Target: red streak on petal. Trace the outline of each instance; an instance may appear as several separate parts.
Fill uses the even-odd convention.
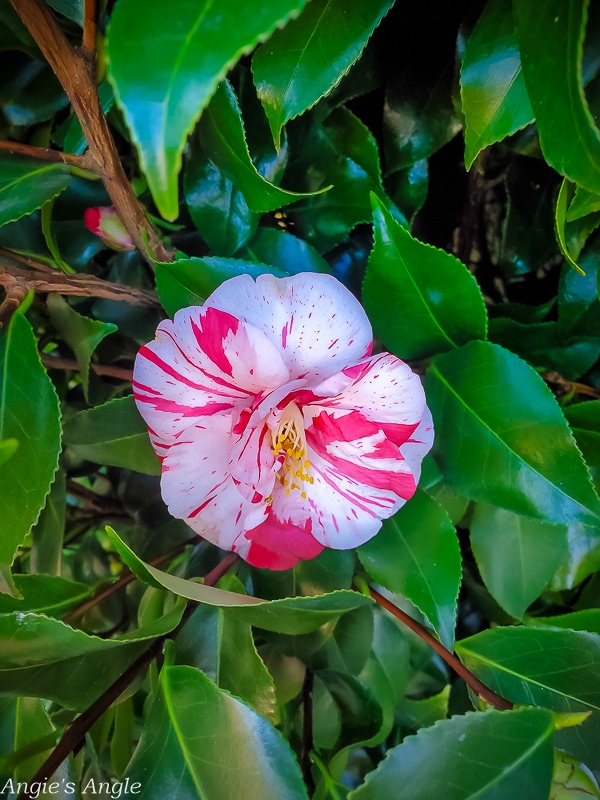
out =
[[[201,320],[201,329],[192,319],[191,324],[197,342],[200,348],[219,369],[226,374],[232,377],[232,367],[224,351],[223,342],[231,330],[235,337],[239,327],[239,320],[231,314],[212,307],[204,308]]]

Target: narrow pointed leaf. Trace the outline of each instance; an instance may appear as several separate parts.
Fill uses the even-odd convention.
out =
[[[40,361],[35,338],[30,324],[21,313],[16,312],[7,329],[0,334],[0,440],[15,439],[20,443],[13,455],[0,466],[0,516],[2,520],[2,535],[0,539],[0,563],[11,564],[16,550],[38,518],[56,471],[61,445],[60,410],[56,392]]]
[[[242,54],[249,52],[261,41],[303,8],[305,0],[252,0],[241,5],[235,0],[202,0],[196,3],[173,0],[166,15],[163,0],[123,0],[115,6],[108,32],[107,51],[110,79],[139,153],[142,167],[157,206],[165,219],[174,220],[178,215],[178,193],[177,180],[186,139],[220,82]]]
[[[581,522],[597,526],[600,516],[600,502],[591,484],[588,471],[556,400],[535,370],[509,351],[491,343],[472,342],[460,349],[437,357],[430,367],[424,383],[436,430],[436,458],[451,486],[460,494],[551,523]]]
[[[438,797],[447,800],[503,800],[514,796],[531,800],[547,800],[552,777],[554,720],[550,712],[539,709],[521,709],[516,711],[473,713],[438,722],[433,727],[421,729],[416,736],[407,737],[403,743],[390,750],[377,769],[368,775],[364,784],[350,793],[348,800],[430,800]]]
[[[407,230],[399,224],[376,198],[372,198],[374,210],[375,243],[371,253],[363,287],[363,301],[375,331],[383,340],[386,347],[402,358],[421,358],[458,347],[472,339],[485,338],[487,321],[484,301],[476,281],[463,264],[450,254],[414,239]]]
[[[269,41],[258,49],[253,58],[252,67],[258,93],[267,114],[275,143],[279,146],[281,131],[286,122],[307,110],[339,83],[359,56],[373,32],[393,3],[388,0],[357,0],[350,4],[342,0],[311,0],[300,17],[272,36]]]

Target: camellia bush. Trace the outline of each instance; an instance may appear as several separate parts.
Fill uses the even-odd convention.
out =
[[[194,800],[560,800],[600,796],[600,307],[600,5],[581,0],[468,0],[447,3],[353,0],[0,0],[0,799],[89,797]]]

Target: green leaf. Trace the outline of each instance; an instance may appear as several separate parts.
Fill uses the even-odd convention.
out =
[[[425,386],[436,429],[435,457],[450,485],[460,494],[525,515],[553,523],[580,522],[596,525],[600,517],[600,503],[590,481],[588,471],[555,398],[536,372],[512,353],[492,343],[472,342],[458,350],[436,357],[425,378]]]
[[[586,711],[600,708],[600,686],[597,679],[600,662],[600,635],[580,631],[525,627],[496,627],[456,643],[456,650],[464,664],[489,687],[512,702],[537,705],[557,711]]]
[[[578,445],[582,452],[592,476],[593,481],[598,491],[600,491],[600,399],[568,406],[564,410],[565,416],[570,426]]]
[[[462,106],[465,117],[465,167],[470,169],[477,155],[488,146],[500,141],[532,122],[534,117],[522,73],[518,45],[515,37],[511,0],[491,0],[485,7],[481,16],[468,40],[462,61],[461,76],[461,88]]]
[[[58,163],[44,163],[3,151],[0,155],[0,226],[18,219],[35,211],[62,192],[70,182],[70,170],[68,166]]]
[[[250,210],[260,213],[276,209],[302,198],[327,191],[330,187],[324,187],[314,192],[292,192],[273,185],[260,174],[253,162],[249,152],[238,100],[229,82],[225,80],[219,86],[200,121],[198,131],[204,151],[212,161],[242,192]]]
[[[149,800],[159,795],[165,797],[175,796],[180,800],[238,800],[242,797],[246,800],[308,800],[299,768],[287,742],[267,721],[243,703],[217,688],[201,671],[187,666],[171,666],[163,668],[160,679],[160,689],[142,733],[140,743],[125,775],[132,783],[141,782],[139,800]]]
[[[460,552],[455,530],[446,512],[424,492],[417,490],[415,496],[409,501],[390,519],[384,520],[382,529],[379,534],[358,549],[360,560],[373,579],[382,584],[391,591],[407,598],[425,615],[447,649],[453,650],[457,598],[461,577],[461,563]]]
[[[565,238],[565,226],[567,209],[571,195],[567,178],[562,182],[557,199],[555,214],[555,230],[558,243],[562,254],[572,268],[582,275],[585,275],[570,253]]]
[[[0,465],[7,461],[16,451],[18,447],[19,443],[17,439],[12,438],[0,441]]]
[[[329,272],[329,266],[323,257],[307,242],[285,231],[266,227],[259,227],[255,235],[243,249],[243,255],[252,257],[255,261],[270,265],[288,274],[296,274],[300,272]]]
[[[83,0],[49,0],[49,4],[53,9],[74,22],[83,27],[84,23],[84,15]]]
[[[58,734],[51,722],[42,701],[36,698],[29,698],[23,697],[18,699],[14,741],[15,753],[10,755],[14,756],[20,754],[20,758],[15,765],[14,777],[16,781],[26,781],[32,777],[43,764],[58,739]],[[61,771],[65,774],[65,766],[63,763]],[[31,753],[29,758],[24,757],[27,752]]]
[[[46,573],[57,576],[61,575],[63,538],[65,529],[66,507],[66,478],[64,470],[59,467],[56,473],[55,478],[37,523],[32,531],[32,540],[30,554],[30,572],[34,574]]]
[[[377,199],[373,197],[375,240],[363,286],[363,301],[375,331],[391,351],[402,358],[421,358],[443,351],[458,347],[472,339],[485,338],[487,318],[483,298],[475,280],[463,264],[451,255],[414,239],[389,213]]]
[[[60,295],[52,293],[48,297],[47,304],[50,317],[53,324],[75,354],[80,370],[85,399],[89,401],[89,381],[90,359],[95,349],[105,337],[117,330],[117,326],[111,323],[102,322],[82,315],[75,311]]]
[[[356,592],[341,590],[322,595],[286,598],[268,602],[255,597],[220,589],[165,573],[147,564],[137,557],[112,528],[107,526],[106,530],[112,543],[125,563],[139,579],[157,588],[165,588],[179,596],[210,605],[235,609],[236,616],[252,625],[278,633],[299,634],[311,632],[344,613],[371,603],[370,598]]]
[[[577,187],[575,194],[567,210],[566,219],[569,222],[579,219],[600,210],[600,196],[580,187]]]
[[[320,670],[315,674],[324,684],[338,712],[341,725],[338,737],[331,743],[330,748],[341,749],[350,745],[354,745],[371,740],[379,731],[383,722],[383,714],[380,706],[370,691],[357,679],[351,675],[334,670]]]
[[[23,574],[14,576],[15,585],[23,597],[22,601],[6,595],[0,595],[0,614],[18,611],[24,613],[32,612],[54,617],[60,617],[72,607],[81,603],[93,594],[93,587],[56,576]]]
[[[536,627],[543,627],[547,626],[555,628],[563,628],[580,631],[585,631],[600,635],[600,609],[594,608],[563,614],[556,616],[526,617],[525,624]]]
[[[147,427],[136,408],[133,397],[114,399],[102,405],[88,410],[77,412],[66,421],[64,427],[64,442],[81,457],[99,464],[121,467],[152,475],[159,475],[161,471],[160,463],[150,443]]]
[[[22,54],[13,52],[3,64],[2,75],[3,79],[0,85],[0,104],[4,116],[12,126],[32,126],[51,119],[59,111],[68,106],[69,102],[67,95],[48,64],[36,53],[33,59]]]
[[[178,193],[177,180],[186,139],[222,79],[243,54],[252,51],[256,45],[303,8],[305,0],[255,0],[242,6],[235,0],[222,0],[216,5],[207,0],[191,4],[183,0],[173,0],[166,16],[162,0],[121,0],[114,9],[108,32],[107,51],[110,78],[119,104],[140,154],[141,165],[160,213],[169,221],[178,217]]]
[[[371,35],[391,6],[390,0],[358,0],[350,5],[342,0],[312,0],[301,15],[282,30],[278,31],[254,53],[252,68],[258,93],[266,112],[276,146],[279,147],[282,127],[290,120],[307,110],[337,85],[360,55]]]
[[[476,505],[471,521],[471,544],[482,578],[491,595],[511,616],[522,619],[528,606],[541,594],[567,555],[568,548],[566,525],[555,525],[514,514],[507,510],[480,503]]]
[[[559,285],[558,296],[558,325],[564,337],[579,335],[587,337],[600,337],[600,303],[598,293],[598,285],[600,246],[600,235],[595,235],[589,241],[578,260],[579,264],[585,275],[568,268],[563,268]]]
[[[156,265],[156,285],[160,301],[169,315],[173,316],[178,309],[203,304],[207,297],[224,281],[241,274],[248,274],[254,278],[261,274],[272,274],[278,277],[284,277],[288,274],[278,269],[262,264],[240,260],[214,257],[184,259],[169,263],[160,263]]]
[[[577,524],[572,524],[567,527],[568,556],[553,577],[551,583],[550,588],[555,591],[561,591],[565,589],[572,589],[593,573],[600,570],[600,528]]]
[[[219,256],[230,256],[246,243],[258,225],[259,215],[250,210],[243,194],[237,187],[206,155],[197,145],[198,137],[194,135],[191,140],[190,152],[185,161],[184,172],[184,188],[186,203],[194,224],[212,251]]]
[[[515,23],[527,91],[535,115],[542,151],[548,164],[561,174],[591,192],[600,193],[600,134],[588,107],[583,91],[581,65],[587,8],[587,0],[548,0],[542,4],[533,4],[526,0],[515,0]]]
[[[349,800],[430,800],[438,797],[447,800],[498,800],[511,797],[525,797],[529,800],[547,800],[552,779],[554,722],[551,713],[539,709],[522,709],[508,712],[492,711],[468,714],[439,722],[432,727],[423,729],[391,750],[375,771],[368,774],[364,784],[350,793]]]
[[[60,412],[58,399],[52,383],[41,364],[32,328],[21,312],[17,312],[13,316],[7,330],[0,333],[0,362],[1,372],[0,397],[0,440],[16,439],[20,444],[10,459],[0,466],[0,507],[2,522],[2,536],[0,540],[0,563],[11,564],[16,550],[38,518],[56,471],[61,447]]]
[[[176,639],[176,663],[189,665],[200,669],[221,688],[244,700],[260,714],[274,724],[279,721],[274,681],[257,651],[250,625],[234,616],[225,609],[202,605],[194,613]]]

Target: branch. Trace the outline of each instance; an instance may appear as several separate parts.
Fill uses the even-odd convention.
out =
[[[24,270],[7,263],[8,258],[14,261],[21,260],[25,263],[31,263],[31,259],[25,261],[14,254],[6,255],[7,251],[0,249],[0,284],[8,293],[19,288],[26,293],[32,289],[37,292],[53,292],[65,295],[88,297],[96,297],[125,302],[133,305],[155,307],[161,307],[153,291],[140,289],[106,281],[91,275],[83,274],[67,275],[40,264],[37,265],[37,273],[30,270]],[[43,270],[43,276],[39,274]]]
[[[98,165],[94,159],[87,153],[83,155],[77,155],[46,148],[37,147],[32,145],[2,140],[0,143],[0,150],[5,150],[12,154],[19,154],[32,157],[38,160],[47,161],[55,163],[61,163],[101,175]]]
[[[172,261],[172,255],[163,245],[150,223],[124,171],[117,149],[100,104],[88,50],[76,51],[70,44],[57,24],[44,0],[10,0],[13,6],[39,47],[64,89],[79,120],[89,148],[90,157],[96,162],[98,171],[116,210],[136,246],[151,264],[154,258],[159,261]]]
[[[157,638],[150,645],[101,696],[67,727],[57,745],[33,778],[28,782],[26,791],[20,794],[17,800],[35,800],[37,796],[34,791],[37,786],[45,784],[71,752],[76,752],[82,745],[88,732],[94,724],[119,697],[133,681],[161,652],[166,640],[175,638],[197,608],[198,603],[189,600],[179,625],[168,634]],[[218,581],[233,565],[239,559],[236,554],[230,553],[210,572],[204,578],[204,585],[214,586]]]
[[[96,46],[96,4],[95,0],[85,0],[84,5],[84,25],[82,41],[82,49],[87,53],[93,56]]]
[[[90,367],[97,375],[102,376],[110,377],[130,383],[133,378],[133,370],[109,365],[96,364],[91,362]],[[46,354],[40,354],[42,364],[48,369],[57,369],[78,372],[80,367],[77,361],[72,359],[67,359]]]
[[[582,383],[569,381],[557,372],[553,371],[543,371],[540,376],[548,383],[553,384],[556,388],[555,392],[559,397],[572,391],[578,394],[583,394],[600,400],[600,390]]]
[[[411,617],[374,589],[370,588],[370,593],[375,601],[401,621],[434,649],[447,664],[459,675],[478,697],[486,703],[500,710],[509,710],[513,708],[513,703],[497,694],[478,679],[471,671],[467,669],[457,657],[449,651],[422,625]]]

